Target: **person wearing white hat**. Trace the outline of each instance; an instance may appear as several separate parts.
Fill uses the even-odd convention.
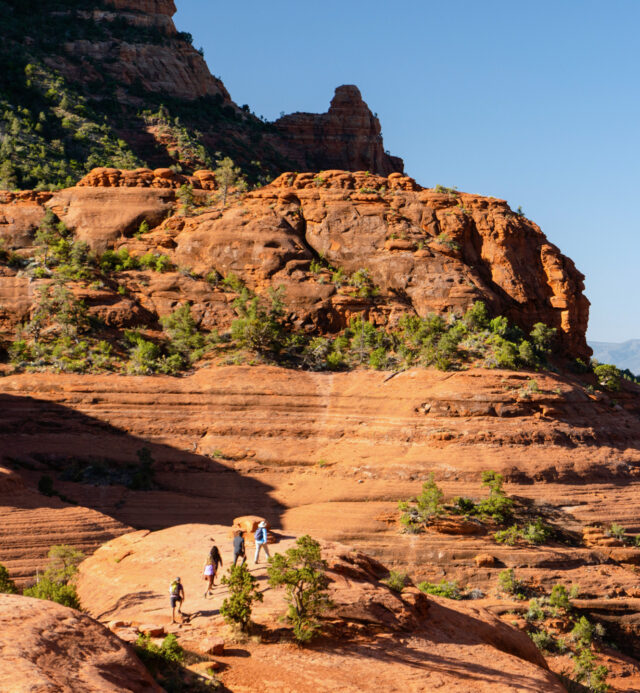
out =
[[[256,547],[254,563],[259,564],[259,559],[260,549],[263,548],[267,558],[270,558],[267,542],[268,541],[267,526],[266,522],[264,520],[259,523],[258,528],[254,534]]]

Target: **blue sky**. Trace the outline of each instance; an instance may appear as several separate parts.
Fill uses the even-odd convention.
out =
[[[406,172],[424,186],[439,184],[507,199],[513,208],[520,206],[586,276],[586,293],[592,303],[588,338],[602,342],[640,338],[640,303],[637,299],[637,268],[640,251],[638,196],[640,160],[640,95],[638,86],[640,3],[634,0],[566,0],[518,2],[511,0],[406,1],[393,4],[385,0],[325,0],[313,3],[290,0],[246,0],[241,5],[212,0],[177,0],[176,24],[180,30],[192,32],[196,48],[202,46],[211,72],[222,78],[234,101],[271,120],[292,111],[324,112],[339,84],[358,84],[370,108],[380,116],[386,148],[405,159]]]

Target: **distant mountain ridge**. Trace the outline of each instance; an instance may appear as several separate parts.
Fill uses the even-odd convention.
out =
[[[588,342],[593,350],[593,358],[604,363],[610,363],[615,365],[622,369],[628,369],[637,375],[640,374],[640,339],[633,339],[620,343],[598,342]]]

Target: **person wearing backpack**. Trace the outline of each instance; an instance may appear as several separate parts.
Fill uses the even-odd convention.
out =
[[[268,541],[267,526],[264,520],[259,523],[257,530],[254,535],[256,547],[254,564],[260,563],[259,558],[260,550],[263,549],[268,559],[270,557],[267,542]]]
[[[172,609],[172,623],[176,623],[175,616],[175,610],[177,604],[178,606],[178,613],[182,615],[181,607],[185,597],[184,589],[180,577],[176,577],[171,583],[169,588],[170,598],[170,602]]]

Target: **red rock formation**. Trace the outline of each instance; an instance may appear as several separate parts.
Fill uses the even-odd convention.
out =
[[[397,500],[414,496],[432,472],[448,499],[461,495],[479,499],[487,496],[480,484],[481,471],[493,468],[508,477],[507,492],[553,511],[556,523],[579,538],[583,527],[617,522],[636,533],[639,455],[637,390],[630,385],[617,395],[615,409],[606,397],[587,395],[579,378],[475,369],[450,374],[415,369],[392,377],[380,372],[308,373],[272,367],[206,367],[184,378],[33,374],[2,377],[0,453],[14,470],[0,486],[0,559],[14,575],[33,575],[49,545],[63,541],[88,549],[122,531],[123,524],[154,529],[185,523],[221,523],[220,541],[226,560],[232,519],[251,512],[265,517],[286,536],[305,533],[328,540],[347,542],[420,580],[451,580],[493,595],[500,571],[512,566],[519,577],[548,592],[555,583],[579,584],[583,595],[610,599],[608,615],[631,637],[637,637],[640,605],[627,597],[636,595],[640,550],[632,546],[498,545],[491,534],[445,534],[434,530],[415,536],[399,533]],[[142,444],[152,451],[157,489],[137,492],[119,485],[101,486],[62,480],[61,471],[72,458],[85,465],[105,459],[115,466],[133,463]],[[146,556],[126,555],[129,546],[113,543],[122,548],[119,562],[101,552],[104,568],[93,577],[110,581],[111,571],[125,568],[141,588],[122,582],[123,589],[136,593],[151,590],[150,598],[131,602],[128,620],[144,602],[140,623],[153,623],[159,612],[166,617],[165,574],[152,576]],[[178,527],[161,565],[176,561],[191,597],[197,594],[203,542]],[[43,472],[53,476],[55,489],[79,503],[75,508],[18,487],[34,487]],[[439,606],[433,602],[426,618],[437,629],[454,621],[463,626],[467,617]],[[629,665],[614,682],[618,690],[638,690]],[[483,601],[464,611],[484,622]],[[93,609],[101,609],[101,590],[91,588]],[[531,378],[535,378],[540,392],[524,395]],[[513,632],[508,628],[499,640],[507,646]],[[484,641],[494,642],[495,631],[487,630]],[[177,550],[193,550],[193,559]],[[251,653],[262,663],[261,649]],[[230,682],[242,676],[235,669]]]
[[[106,0],[107,4],[112,6],[116,9],[154,15],[165,15],[171,17],[177,12],[174,0]]]
[[[0,206],[1,231],[8,247],[26,247],[32,242],[26,229],[32,229],[39,216],[37,202],[53,209],[76,235],[100,252],[120,240],[139,252],[158,251],[158,243],[177,265],[205,275],[214,270],[225,276],[232,271],[261,292],[269,285],[284,286],[291,319],[297,326],[331,332],[343,328],[351,316],[360,313],[379,325],[393,325],[404,312],[464,312],[476,299],[485,301],[493,313],[505,315],[528,331],[538,321],[557,328],[567,353],[586,358],[590,352],[585,340],[589,302],[583,294],[583,276],[534,223],[512,212],[505,201],[464,193],[447,194],[420,187],[413,179],[395,172],[386,177],[340,171],[282,175],[271,184],[244,195],[223,209],[218,205],[195,217],[174,217],[140,242],[120,238],[132,234],[145,218],[154,227],[173,209],[176,188],[189,181],[201,196],[215,187],[215,175],[209,171],[198,171],[190,179],[166,169],[126,171],[96,168],[78,186],[24,202],[9,194]],[[365,267],[381,291],[377,298],[356,297],[350,287],[335,287],[328,272],[323,278],[309,271],[311,261],[318,254],[350,275]],[[220,294],[202,281],[198,294],[199,313],[215,317],[214,305],[220,305]],[[13,303],[22,306],[16,274],[8,271],[0,279],[0,292],[11,295]],[[141,303],[148,302],[148,291],[143,285],[135,290]],[[228,327],[226,311],[218,327]],[[16,322],[25,313],[22,309],[16,313]]]
[[[84,614],[52,602],[14,595],[0,594],[0,690],[6,693],[20,693],[30,691],[81,691],[85,693],[160,693],[164,690],[158,686],[131,648],[101,625]]]
[[[339,544],[322,542],[322,552],[328,564],[329,593],[335,607],[326,614],[330,624],[328,635],[310,649],[274,643],[266,645],[247,643],[242,648],[250,648],[251,657],[238,659],[220,647],[215,660],[225,662],[219,677],[230,690],[260,691],[264,690],[333,691],[426,690],[430,688],[458,693],[469,690],[469,677],[473,679],[473,691],[490,693],[518,690],[518,683],[526,679],[532,690],[559,693],[564,691],[529,638],[483,610],[428,598],[410,585],[399,595],[382,582],[388,571],[374,559]],[[118,538],[102,547],[80,567],[78,590],[83,604],[94,617],[113,624],[114,632],[128,636],[129,624],[147,624],[139,628],[162,628],[175,631],[179,641],[188,649],[206,653],[212,649],[212,638],[224,631],[218,609],[227,592],[225,587],[216,587],[211,598],[202,597],[201,559],[213,537],[220,548],[226,566],[232,558],[227,526],[199,524],[177,526],[156,533],[139,532]],[[254,605],[252,619],[266,630],[283,628],[278,616],[287,609],[281,592],[265,585],[265,564],[250,567],[262,587],[264,602]],[[180,574],[187,597],[182,609],[193,617],[178,627],[171,625],[166,593],[168,578]],[[291,537],[276,545],[280,553],[294,544]],[[266,658],[279,664],[265,667]]]
[[[122,19],[135,26],[151,27],[160,31],[168,37],[166,44],[146,42],[102,41],[80,39],[64,43],[64,53],[55,57],[51,56],[46,60],[50,65],[75,81],[100,80],[105,73],[125,87],[139,83],[147,91],[162,93],[175,98],[192,100],[205,96],[220,96],[224,103],[235,106],[221,80],[212,76],[203,58],[194,47],[180,38],[171,18],[176,11],[174,0],[144,0],[138,3],[131,0],[108,0],[116,12],[93,11],[95,21],[108,22],[114,19]],[[84,61],[88,58],[102,67],[100,72],[89,66],[84,69],[78,69],[77,60]],[[139,97],[127,95],[120,89],[117,97],[125,101],[140,102]]]
[[[286,154],[290,160],[298,165],[299,170],[312,171],[323,169],[342,169],[354,171],[368,171],[382,175],[403,171],[403,159],[391,156],[385,152],[378,118],[372,114],[356,86],[344,85],[337,88],[328,112],[323,114],[297,113],[286,115],[274,122],[279,134],[286,144]]]
[[[505,201],[463,193],[450,195],[423,188],[410,178],[397,173],[387,177],[327,170],[318,174],[284,174],[270,185],[248,194],[239,205],[188,221],[175,237],[175,261],[202,273],[214,269],[223,274],[235,272],[257,287],[266,282],[285,286],[288,301],[299,322],[336,330],[345,325],[349,316],[361,312],[378,324],[392,324],[409,308],[421,315],[431,312],[464,311],[474,300],[484,300],[495,313],[504,314],[528,330],[539,321],[558,328],[568,352],[584,356],[590,353],[585,340],[589,303],[582,293],[584,278],[532,222],[511,212]],[[309,263],[316,253],[350,274],[362,268],[368,269],[385,302],[366,300],[336,289],[329,281],[322,283],[308,272]]]
[[[339,86],[328,113],[318,115],[297,113],[280,119],[275,126],[267,126],[246,108],[241,109],[235,104],[221,80],[212,75],[202,55],[191,45],[188,34],[177,31],[172,18],[176,9],[173,0],[110,0],[105,4],[88,2],[81,8],[50,8],[46,2],[36,10],[45,24],[51,11],[59,23],[63,16],[74,28],[73,38],[42,49],[34,61],[41,61],[68,81],[69,86],[91,96],[100,124],[104,118],[117,131],[112,134],[125,141],[139,160],[151,166],[168,166],[179,162],[186,171],[206,165],[215,152],[221,151],[230,156],[254,178],[277,175],[286,169],[315,170],[331,168],[361,169],[383,174],[402,170],[402,160],[385,153],[378,120],[363,101],[357,87]],[[171,124],[177,128],[175,116],[198,148],[186,147],[172,133],[140,119],[140,111],[158,109],[157,99],[147,99],[148,91],[171,98]],[[119,104],[118,117],[114,118],[111,106],[100,114],[101,104],[115,100]],[[31,45],[31,37],[16,36],[16,40]],[[199,100],[198,109],[189,102]]]

